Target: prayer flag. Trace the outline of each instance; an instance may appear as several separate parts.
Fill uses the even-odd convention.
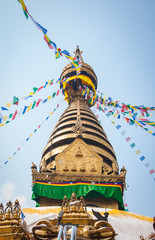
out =
[[[124,136],[126,132],[124,129],[121,133],[122,136]]]
[[[138,150],[136,152],[137,155],[141,153],[140,152],[142,151]]]
[[[29,136],[26,140],[27,142],[29,140]]]
[[[50,100],[52,96],[48,96],[48,98],[47,96],[48,100]]]
[[[19,99],[18,98],[14,96],[13,99],[13,103],[14,105],[18,105]]]
[[[35,94],[36,93],[32,92],[28,95],[30,96]]]
[[[155,170],[153,169],[152,169],[148,172],[152,175],[154,172],[155,174]]]
[[[22,224],[24,222],[25,216],[23,212],[22,213],[22,209],[21,212]]]
[[[7,119],[7,116],[4,116],[4,121],[8,120]]]
[[[38,99],[37,104],[36,102],[36,107],[38,107],[38,106],[41,101],[41,99]]]
[[[55,82],[58,83],[61,81],[61,78],[57,78],[59,79]]]
[[[112,114],[109,112],[105,115],[108,117]]]
[[[33,109],[35,107],[36,101],[34,101],[31,109]]]
[[[41,90],[43,87],[42,85],[41,87],[37,89],[37,92]]]
[[[5,111],[3,110],[8,111],[8,109],[4,107],[1,107],[2,111]]]
[[[32,102],[27,109],[27,112],[30,111],[30,110],[32,106]]]
[[[67,50],[63,50],[62,52],[61,50],[61,53],[67,55],[67,56],[71,56],[69,52]]]
[[[145,166],[145,167],[149,167],[150,165],[150,163],[146,163]]]
[[[9,116],[9,118],[11,118],[13,114],[12,112]]]
[[[60,58],[61,54],[60,53],[60,49],[57,48],[56,52],[55,53],[55,57],[56,59]]]
[[[52,98],[54,98],[56,94],[56,93],[55,91],[52,95]]]
[[[52,42],[45,33],[44,37],[44,41],[45,40],[50,49],[53,49]]]
[[[141,161],[145,160],[145,156],[143,156],[141,157],[140,158]]]
[[[33,87],[33,90],[35,94],[36,92],[38,89],[39,88]]]
[[[46,82],[43,88],[45,88],[47,86],[48,82]]]
[[[117,125],[116,128],[119,129],[121,128],[121,125]]]
[[[47,29],[46,29],[43,27],[33,19],[33,21],[39,30],[40,29],[43,33],[45,35],[47,33]],[[31,19],[32,19],[32,18],[31,17]]]
[[[11,103],[6,103],[7,107],[10,107],[11,105]]]
[[[59,93],[59,89],[56,94],[57,97]]]
[[[43,103],[47,102],[48,98],[47,97],[44,101],[43,99]]]
[[[29,106],[24,106],[24,110],[23,110],[22,114],[25,114],[26,110],[28,107]]]
[[[127,143],[131,138],[129,137],[127,137],[126,139]]]
[[[24,13],[27,19],[28,17],[28,13],[27,9],[23,0],[18,0],[18,3],[19,1],[22,6]]]
[[[135,147],[135,143],[133,143],[130,145],[132,149],[133,148]]]
[[[12,120],[14,120],[16,116],[18,111],[16,110],[13,116],[12,115]]]

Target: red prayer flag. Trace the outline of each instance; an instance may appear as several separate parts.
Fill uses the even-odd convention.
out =
[[[16,110],[13,116],[12,115],[12,120],[14,120],[16,116],[18,111]]]
[[[38,107],[38,106],[41,101],[41,99],[39,99],[36,104],[36,107]]]
[[[126,139],[127,143],[131,138],[129,137],[127,137]]]
[[[41,90],[43,87],[42,85],[37,91],[37,92]]]
[[[148,172],[151,174],[155,173],[155,170],[153,169],[152,169]]]

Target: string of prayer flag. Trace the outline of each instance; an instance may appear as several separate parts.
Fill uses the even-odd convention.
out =
[[[101,107],[103,111],[109,109],[108,113],[106,113],[108,118],[111,115],[113,115],[119,119],[122,117],[129,125],[137,125],[139,126],[148,132],[152,135],[155,136],[155,132],[149,130],[146,126],[147,125],[150,127],[155,127],[155,122],[150,121],[147,119],[145,119],[141,118],[141,114],[140,116],[138,112],[135,113],[133,110],[134,109],[140,110],[140,114],[143,113],[143,116],[145,112],[148,115],[146,116],[150,116],[149,111],[154,111],[155,109],[154,107],[134,106],[129,105],[131,104],[125,105],[124,103],[122,104],[118,103],[120,102],[118,101],[113,102],[111,97],[107,98],[100,97],[104,95],[103,94],[102,92],[101,96],[96,95],[96,98],[92,97],[93,95],[93,91],[88,88],[90,87],[84,86],[84,88],[80,87],[79,88],[83,97],[85,97],[88,101],[88,103],[94,102],[100,104],[100,109]],[[126,117],[126,116],[128,113],[130,117]],[[131,110],[128,109],[130,108]]]
[[[38,99],[36,102],[36,100],[33,102],[29,104],[31,105],[27,106],[27,105],[22,107],[22,109],[18,110],[16,109],[14,113],[9,113],[9,115],[4,117],[0,115],[0,127],[4,126],[4,125],[9,123],[10,121],[15,120],[16,117],[21,117],[19,116],[23,115],[33,109],[39,106],[41,102],[42,103],[45,103],[50,100],[56,96],[58,96],[60,94],[61,90],[57,90],[57,91],[52,94],[53,95],[46,97],[48,98],[42,99]]]
[[[134,149],[136,148],[136,146],[135,142],[132,142],[132,140],[129,136],[125,136],[126,132],[123,128],[122,130],[122,126],[120,124],[116,124],[115,121],[112,121],[110,122],[114,125],[116,129],[120,131],[120,133],[124,138],[131,148]],[[138,150],[135,150],[136,155],[138,156],[141,162],[144,162],[144,166],[148,168],[149,166],[150,168],[148,172],[150,173],[148,174],[152,174],[151,175],[155,173],[155,170],[154,169],[150,167],[150,164],[149,162],[146,162],[146,158],[143,154],[142,156],[141,150],[137,149]],[[109,118],[110,115],[104,114]],[[96,109],[99,110],[99,109],[96,104]],[[109,110],[105,110],[102,112],[107,113],[105,112]]]
[[[43,122],[44,124],[46,120],[47,121],[50,117],[57,109],[59,106],[59,104],[57,104],[56,108],[52,111],[51,111],[47,117],[46,116],[45,120],[42,121],[41,124],[39,124],[37,128],[35,128],[33,132],[28,136],[30,137],[27,137],[23,143],[22,143],[20,147],[17,148],[16,152],[14,152],[12,156],[10,156],[8,160],[4,162],[3,166],[4,165],[6,165],[9,161],[10,160],[14,157],[19,150],[25,145],[25,143],[29,141],[30,139],[34,134],[35,133],[36,133],[39,128],[40,130],[40,128],[43,124]],[[0,166],[0,169],[2,169],[2,166]]]
[[[2,111],[9,111],[9,110],[8,107],[9,109],[12,105],[14,105],[18,106],[19,102],[23,101],[21,100],[26,100],[31,97],[32,97],[37,94],[40,90],[45,88],[54,84],[54,79],[50,80],[48,82],[46,81],[44,85],[40,87],[33,87],[33,91],[30,92],[27,97],[23,96],[20,100],[18,97],[14,96],[12,101],[10,103],[6,103],[6,105],[8,108],[2,107],[1,106]]]
[[[71,57],[70,53],[66,50],[61,51],[61,49],[57,47],[56,43],[55,43],[49,39],[49,37],[47,35],[47,29],[46,29],[37,22],[34,19],[28,11],[24,2],[24,0],[18,0],[18,1],[22,6],[24,13],[26,17],[26,18],[30,17],[32,21],[39,30],[41,30],[44,35],[44,37],[43,37],[49,48],[54,50],[55,54],[55,58],[57,59],[61,57],[59,56],[64,56],[69,60],[71,61],[72,67],[77,68],[80,64],[80,60],[76,58]]]

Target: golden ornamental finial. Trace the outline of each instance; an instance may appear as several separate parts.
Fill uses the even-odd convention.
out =
[[[82,51],[80,51],[78,44],[75,52],[74,51],[75,56],[73,56],[79,60],[80,58],[81,62],[84,62],[82,56],[80,55],[84,52]]]

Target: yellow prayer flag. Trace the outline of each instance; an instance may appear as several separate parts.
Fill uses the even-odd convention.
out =
[[[51,111],[50,114],[51,116],[53,113],[53,111]]]
[[[11,158],[13,157],[9,157],[9,161]]]
[[[140,127],[140,123],[135,120],[135,124],[136,122]]]
[[[47,99],[50,100],[52,96],[48,96]]]
[[[114,126],[115,124],[115,122],[113,121],[111,121]]]
[[[0,127],[4,126],[6,124],[0,123]]]
[[[28,95],[30,96],[35,94],[36,93],[32,92]]]
[[[50,85],[49,84],[51,83],[51,80],[49,80],[47,85],[46,86],[46,87]]]
[[[8,120],[7,119],[7,116],[4,116],[4,121]]]
[[[31,108],[32,106],[32,102],[27,109],[27,113]]]
[[[141,153],[140,149],[139,151],[138,149],[136,152],[137,155]]]
[[[34,134],[30,134],[30,137],[34,136],[32,135]]]
[[[152,134],[154,132],[151,131],[147,131]]]
[[[7,107],[10,107],[11,105],[11,103],[6,103]]]
[[[114,116],[115,118],[117,115],[117,113],[115,113]]]
[[[21,4],[25,12],[25,4],[23,0],[19,0],[19,1]]]
[[[103,105],[105,105],[105,101],[107,97],[107,96],[106,94],[103,100]]]

